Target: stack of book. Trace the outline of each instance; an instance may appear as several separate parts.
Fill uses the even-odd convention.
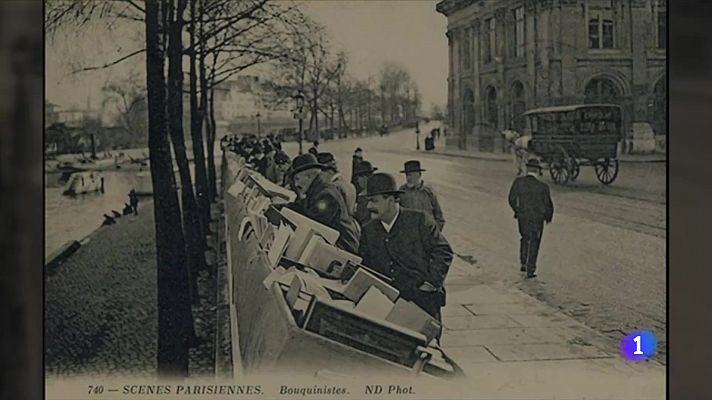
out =
[[[295,211],[285,207],[281,211],[282,215],[296,227],[294,234],[285,252],[285,256],[293,260],[299,260],[306,247],[313,236],[318,235],[322,237],[327,243],[334,244],[340,235],[338,231],[302,215]]]
[[[339,278],[341,272],[348,262],[356,264],[360,263],[362,259],[358,256],[329,244],[319,235],[312,235],[300,256],[298,262],[335,278]]]

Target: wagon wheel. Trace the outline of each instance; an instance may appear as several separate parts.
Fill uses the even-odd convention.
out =
[[[605,158],[605,159],[595,164],[595,171],[599,181],[604,184],[607,185],[613,182],[616,178],[618,174],[619,168],[619,162],[617,159],[613,159]]]
[[[559,149],[553,157],[549,163],[549,170],[551,178],[558,184],[562,185],[566,184],[569,180],[571,175],[571,160],[566,152],[563,148],[559,148]]]
[[[580,171],[580,166],[578,162],[574,159],[571,160],[570,171],[570,179],[571,181],[575,181],[579,175]]]
[[[569,178],[569,172],[568,168],[566,168],[565,164],[559,161],[552,161],[549,166],[549,170],[551,178],[558,184],[564,185],[568,182]]]

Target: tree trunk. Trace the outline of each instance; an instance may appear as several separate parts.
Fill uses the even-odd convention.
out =
[[[207,68],[205,60],[206,56],[205,54],[201,52],[199,58],[199,63],[198,67],[199,73],[200,95],[200,103],[199,107],[201,111],[203,123],[200,129],[205,129],[205,135],[206,141],[210,131],[210,121],[208,109],[208,85]],[[212,185],[210,184],[209,167],[207,165],[206,178],[207,183],[206,187],[208,194],[207,206],[202,211],[202,216],[206,222],[210,220],[210,210],[209,205],[210,199],[214,199],[216,195],[212,190]]]
[[[200,0],[190,0],[190,45],[191,49],[190,54],[189,88],[190,104],[190,129],[193,148],[195,171],[195,191],[196,197],[200,211],[200,236],[204,242],[209,221],[205,218],[209,216],[210,211],[208,182],[202,128],[204,114],[199,106],[197,82],[197,63],[196,20],[200,14],[196,13],[196,2]]]
[[[157,259],[158,307],[158,344],[157,363],[159,377],[188,376],[188,346],[189,332],[187,327],[192,325],[192,312],[190,304],[188,274],[185,253],[185,245],[181,223],[180,209],[175,188],[172,184],[172,163],[167,132],[166,109],[166,88],[164,76],[164,55],[160,46],[160,26],[161,14],[158,1],[147,1],[145,10],[147,83],[150,165],[153,188]]]
[[[210,123],[208,131],[208,137],[207,150],[208,158],[207,162],[208,166],[208,176],[210,191],[210,202],[215,201],[217,194],[216,169],[215,164],[214,150],[216,135],[216,127],[214,101],[214,92],[211,88],[209,91],[209,113]]]
[[[181,196],[183,223],[191,285],[191,297],[194,305],[198,303],[197,288],[197,279],[198,271],[204,268],[204,260],[202,255],[204,238],[200,231],[200,221],[193,188],[191,173],[184,140],[182,95],[183,85],[182,55],[183,51],[181,38],[183,29],[183,18],[187,0],[170,0],[171,8],[169,14],[170,26],[168,52],[169,63],[168,72],[168,108],[169,130],[181,183]],[[177,8],[174,16],[173,11],[177,2]]]

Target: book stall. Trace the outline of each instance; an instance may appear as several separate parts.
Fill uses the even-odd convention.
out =
[[[347,374],[360,370],[427,377],[432,379],[451,378],[459,375],[459,369],[441,350],[434,339],[440,330],[440,323],[413,303],[400,298],[398,290],[389,284],[389,279],[361,263],[361,257],[333,246],[339,235],[337,231],[285,207],[296,199],[296,193],[271,182],[247,166],[242,158],[228,152],[223,175],[226,238],[233,355],[233,363],[240,363],[232,370],[253,373],[277,371],[313,375],[322,371]]]

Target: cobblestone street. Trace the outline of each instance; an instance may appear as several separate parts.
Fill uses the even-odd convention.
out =
[[[609,340],[608,347],[615,350],[623,333],[636,329],[652,329],[661,342],[657,360],[664,363],[666,350],[665,305],[665,239],[666,231],[665,162],[622,162],[618,180],[606,187],[597,181],[592,168],[582,168],[578,181],[566,186],[554,185],[546,170],[541,179],[550,186],[555,209],[553,222],[545,228],[539,262],[539,278],[529,281],[523,280],[519,272],[517,256],[519,241],[516,222],[507,203],[507,194],[515,174],[512,162],[455,157],[435,152],[416,151],[414,129],[393,131],[389,136],[356,138],[321,143],[320,150],[334,153],[343,174],[350,178],[352,152],[358,146],[365,150],[364,158],[382,171],[392,173],[400,184],[405,180],[399,172],[407,159],[420,159],[426,171],[423,179],[436,190],[446,221],[444,233],[458,255],[456,260],[468,266],[473,283],[500,283],[507,287],[519,289],[606,335]],[[297,151],[296,143],[289,143],[287,149],[294,155]],[[421,125],[421,132],[428,132],[436,124]],[[435,145],[441,151],[445,141],[443,137]],[[470,265],[464,260],[478,260]]]

